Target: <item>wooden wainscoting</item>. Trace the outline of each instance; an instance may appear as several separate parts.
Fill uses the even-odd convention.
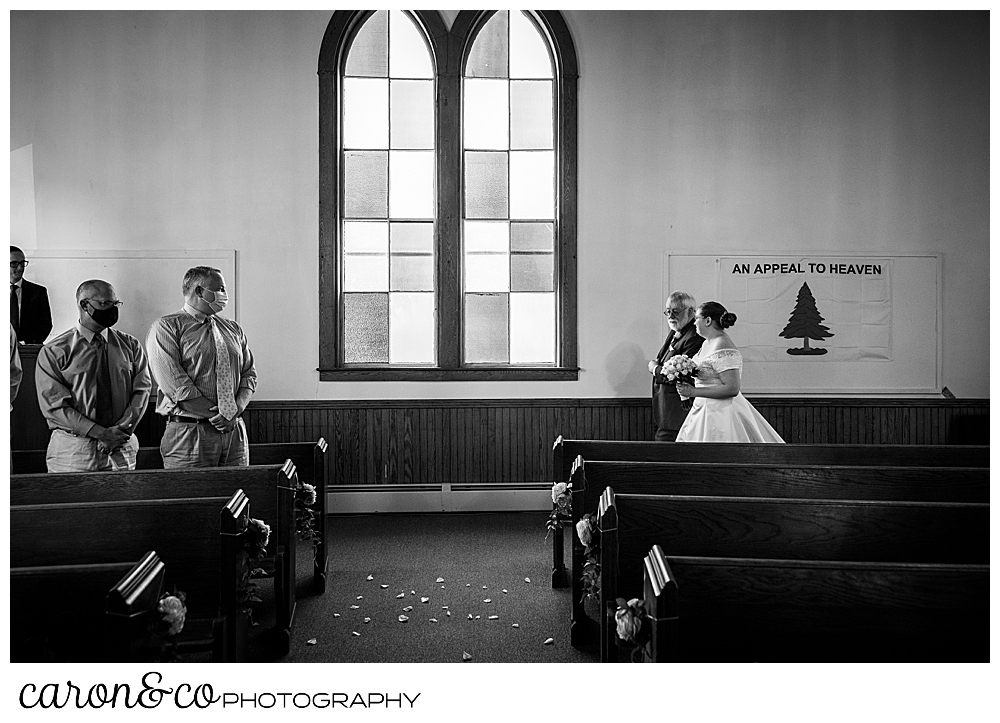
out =
[[[253,402],[245,414],[251,442],[308,441],[323,435],[330,445],[331,485],[483,483],[498,482],[544,482],[552,479],[551,448],[554,437],[630,440],[652,439],[653,426],[650,400],[644,398],[595,399],[291,401]],[[915,444],[988,444],[989,400],[909,399],[855,399],[751,398],[752,403],[788,442],[808,443]]]
[[[345,485],[516,482],[544,482],[551,479],[551,446],[556,436],[617,440],[651,440],[653,427],[650,399],[644,398],[598,399],[253,401],[244,415],[251,442],[295,442],[325,437],[330,446],[331,484]],[[911,444],[988,444],[989,400],[810,398],[750,398],[754,405],[787,442],[812,443]],[[18,397],[12,417],[12,449],[44,449],[49,438],[32,392]],[[165,425],[163,418],[155,414],[151,405],[136,431],[142,446],[158,446]],[[25,418],[30,411],[38,420]]]

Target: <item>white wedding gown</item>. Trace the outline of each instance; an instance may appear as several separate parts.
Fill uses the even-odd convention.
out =
[[[695,397],[692,406],[676,438],[676,442],[784,443],[782,439],[741,393],[732,397],[721,399]],[[735,369],[741,374],[743,362],[741,353],[735,349],[723,349],[704,355],[700,352],[692,358],[699,370],[695,379],[695,387],[708,387],[721,385],[720,372]]]

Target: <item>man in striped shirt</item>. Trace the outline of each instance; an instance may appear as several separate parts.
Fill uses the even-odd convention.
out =
[[[160,448],[165,468],[232,466],[249,465],[246,427],[241,417],[257,386],[254,359],[239,323],[219,315],[228,302],[225,281],[219,269],[198,265],[186,272],[182,286],[185,302],[182,309],[158,319],[151,327],[146,342],[151,370],[158,387],[156,412],[168,418]]]
[[[110,328],[117,323],[121,303],[110,283],[96,279],[83,282],[76,291],[79,320],[75,327],[57,336],[39,350],[35,370],[35,382],[39,408],[51,432],[46,455],[47,468],[50,473],[100,471],[134,468],[138,441],[132,432],[146,410],[151,387],[148,365],[141,342],[133,336]]]

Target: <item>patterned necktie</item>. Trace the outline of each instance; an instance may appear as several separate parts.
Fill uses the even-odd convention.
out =
[[[234,377],[227,345],[222,336],[217,319],[213,316],[208,318],[212,328],[216,354],[216,385],[218,410],[222,415],[231,420],[237,416],[238,411],[234,396]]]
[[[11,283],[10,302],[10,322],[18,338],[20,334],[19,323],[19,307],[16,288],[16,284]]]
[[[97,424],[104,427],[111,427],[116,420],[114,414],[112,394],[112,386],[109,366],[107,344],[100,334],[96,334],[92,340],[96,350],[97,366],[97,389],[95,411]]]

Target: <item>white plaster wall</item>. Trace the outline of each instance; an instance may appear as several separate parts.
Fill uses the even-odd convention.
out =
[[[904,14],[567,11],[580,59],[579,329],[581,374],[578,383],[321,383],[317,373],[317,57],[330,12],[215,12],[11,13],[11,151],[32,145],[38,249],[139,249],[234,248],[237,252],[237,304],[257,358],[262,399],[582,397],[642,396],[649,392],[645,362],[663,341],[661,255],[703,250],[898,253],[942,252],[944,274],[944,383],[959,397],[988,397],[988,304],[981,303],[989,284],[989,137],[988,28],[944,16]]]

